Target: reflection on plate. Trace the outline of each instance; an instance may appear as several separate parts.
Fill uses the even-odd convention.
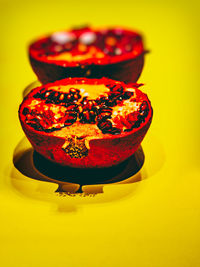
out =
[[[86,204],[103,203],[114,201],[118,201],[123,198],[133,196],[138,189],[141,181],[152,176],[162,167],[164,162],[163,150],[158,140],[153,137],[151,139],[151,158],[149,155],[145,163],[145,167],[142,168],[144,161],[144,154],[141,146],[134,155],[124,162],[115,167],[98,170],[82,170],[59,166],[52,163],[45,159],[37,153],[33,151],[33,149],[25,136],[16,146],[13,156],[13,161],[14,165],[10,171],[10,184],[15,191],[23,197],[26,197],[51,203],[57,204],[57,211],[62,212],[71,212],[77,210],[78,207]]]
[[[39,154],[31,148],[27,141],[23,139],[19,144],[16,149],[13,158],[14,165],[18,171],[24,175],[33,179],[55,183],[59,185],[58,190],[62,190],[64,185],[69,184],[79,184],[79,192],[81,192],[81,186],[104,184],[109,184],[126,181],[126,180],[134,177],[131,181],[136,181],[140,180],[139,176],[135,177],[134,176],[141,168],[144,162],[144,155],[143,151],[141,147],[136,151],[136,153],[127,160],[119,164],[119,165],[108,168],[98,169],[80,169],[63,166],[54,163],[48,160]]]
[[[115,183],[129,178],[134,175],[139,171],[143,164],[144,160],[144,155],[141,146],[136,153],[127,160],[116,166],[111,167],[107,168],[95,169],[84,169],[72,168],[59,165],[49,161],[39,154],[34,151],[33,156],[33,163],[35,167],[38,171],[46,176],[55,180],[59,182],[60,181],[80,184],[81,185],[104,184]]]
[[[14,190],[22,196],[51,203],[57,204],[57,211],[62,212],[71,212],[76,210],[79,205],[99,203],[104,203],[113,201],[117,201],[132,194],[136,190],[138,183],[142,178],[140,171],[144,161],[144,154],[141,146],[138,150],[131,158],[117,166],[100,170],[82,170],[59,166],[53,164],[34,151],[26,138],[23,138],[19,143],[14,151],[13,160],[14,165],[10,173],[11,185]],[[127,186],[128,184],[132,186]]]

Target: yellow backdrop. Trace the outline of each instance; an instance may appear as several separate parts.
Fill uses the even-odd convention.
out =
[[[51,267],[58,266],[81,267],[123,267],[127,266],[144,267],[200,267],[200,232],[199,228],[200,218],[200,203],[199,192],[200,188],[199,151],[200,146],[199,135],[199,61],[199,8],[198,1],[163,1],[153,0],[127,1],[106,0],[98,1],[86,0],[68,1],[36,0],[31,2],[24,0],[1,0],[0,14],[1,28],[0,63],[1,117],[0,194],[0,234],[1,238],[0,263],[1,267]],[[88,23],[95,26],[120,25],[140,30],[144,34],[146,47],[152,51],[147,55],[144,70],[138,82],[146,83],[143,90],[149,94],[154,110],[154,118],[150,129],[142,145],[146,159],[141,172],[141,182],[105,186],[102,193],[92,196],[59,196],[53,193],[57,185],[31,179],[18,172],[13,165],[13,153],[24,136],[18,120],[18,107],[22,99],[22,93],[25,87],[36,79],[28,62],[27,47],[31,40],[45,33]]]

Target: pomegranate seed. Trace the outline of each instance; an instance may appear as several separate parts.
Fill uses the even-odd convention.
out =
[[[80,90],[75,88],[70,88],[69,91],[71,93],[80,93]]]
[[[73,47],[73,43],[71,42],[67,43],[63,46],[63,51],[70,51]]]
[[[107,118],[111,118],[112,113],[112,109],[108,107],[102,106],[104,107],[102,107],[98,110],[99,116],[98,114],[97,120],[102,120]]]
[[[115,47],[111,46],[108,46],[103,50],[105,54],[112,56],[115,54]]]
[[[83,105],[83,109],[85,110],[86,109],[90,110],[95,109],[96,103],[96,101],[94,100],[84,100]]]
[[[46,103],[57,103],[59,96],[56,92],[51,90],[52,91],[47,92],[49,93],[47,98],[46,99]]]
[[[50,95],[50,91],[47,91],[45,94],[45,98],[46,98]]]
[[[80,97],[76,94],[74,95],[73,96],[74,100],[78,100],[79,98]]]
[[[123,99],[126,100],[132,97],[134,93],[130,91],[125,91],[122,96]]]
[[[115,45],[117,41],[116,38],[112,37],[108,37],[110,36],[106,37],[105,41],[105,45],[106,44],[110,46],[114,46]]]
[[[34,119],[33,115],[29,114],[27,114],[26,118],[28,119],[26,120],[30,120]]]
[[[120,92],[120,93],[124,92],[124,87],[123,89],[122,85],[118,84],[114,85],[110,85],[106,86],[110,88],[109,89],[113,92]]]
[[[78,107],[78,105],[76,104],[73,104],[66,106],[66,110],[69,111],[77,111]]]
[[[61,102],[64,98],[66,96],[62,93],[59,98],[59,99]]]
[[[141,115],[146,116],[147,116],[149,110],[148,105],[146,101],[143,101],[140,107],[140,111]]]
[[[99,111],[99,112],[104,111],[108,111],[112,112],[112,108],[111,108],[106,105],[101,105]]]
[[[140,122],[141,123],[145,122],[145,116],[144,115],[140,115],[139,114],[138,119]]]
[[[83,97],[82,102],[81,100],[81,104],[86,105],[88,100],[87,101],[87,97]]]
[[[70,111],[66,113],[65,118],[65,123],[71,122],[75,122],[77,118],[77,113],[73,111]]]
[[[83,112],[83,108],[80,104],[78,107],[79,114]]]
[[[82,44],[86,45],[90,45],[95,42],[96,38],[96,34],[92,32],[86,32],[84,33],[83,33],[80,35],[79,40]]]
[[[102,121],[97,124],[97,125],[102,132],[104,133],[112,128],[112,123],[108,120],[104,121]]]
[[[125,46],[125,51],[128,52],[132,51],[133,48],[132,45],[128,44]]]
[[[138,120],[138,116],[141,114],[139,112],[135,111],[135,112],[128,114],[126,118],[128,122],[133,123],[134,123]]]
[[[117,47],[117,49],[116,47],[114,51],[115,55],[120,55],[124,52],[123,51],[121,48]]]
[[[112,99],[118,97],[119,95],[120,97],[122,93],[120,92],[116,92],[118,91],[115,92],[111,92],[109,95],[109,99],[112,100]]]
[[[67,94],[66,97],[66,99],[68,102],[72,100],[73,98],[74,97],[70,94]]]
[[[141,122],[142,121],[137,120],[139,121],[136,121],[132,127],[134,128],[138,128],[140,126]]]
[[[113,99],[108,102],[108,106],[109,106],[113,107],[117,105],[117,103],[118,97],[114,97]]]
[[[26,107],[25,107],[22,112],[23,115],[27,115],[29,113],[29,109]]]
[[[45,97],[45,93],[46,93],[45,89],[42,88],[41,90],[34,95],[32,96],[35,98],[40,99],[44,99]]]
[[[67,43],[74,40],[76,38],[74,34],[66,32],[55,32],[55,33],[50,36],[52,37],[50,37],[52,41],[62,45],[63,44]]]
[[[108,104],[110,100],[108,96],[102,96],[98,98],[97,98],[96,102],[99,104],[102,104],[107,105]]]
[[[86,110],[82,112],[79,116],[80,117],[80,121],[83,123],[95,123],[95,119],[96,115],[94,111],[92,111]]]
[[[105,120],[109,118],[111,118],[111,113],[109,112],[104,112],[100,113],[97,117],[97,121],[100,121]]]

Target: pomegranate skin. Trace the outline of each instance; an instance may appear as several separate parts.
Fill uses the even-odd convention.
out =
[[[82,159],[72,158],[66,154],[62,148],[65,141],[64,139],[52,136],[42,135],[44,134],[34,132],[27,128],[22,121],[22,127],[27,137],[34,148],[38,153],[42,155],[46,158],[61,165],[66,166],[77,168],[99,168],[110,167],[118,164],[124,161],[135,153],[142,141],[151,123],[150,119],[147,124],[137,131],[122,137],[117,137],[101,139],[95,139],[90,142],[90,149],[87,157],[81,158]]]
[[[106,77],[111,79],[116,80],[122,81],[126,83],[135,82],[137,81],[142,71],[144,64],[144,57],[146,52],[147,52],[144,48],[142,36],[138,33],[133,31],[122,28],[119,29],[126,34],[132,34],[137,40],[136,44],[132,45],[132,51],[124,52],[124,54],[111,56],[107,55],[102,51],[106,57],[102,58],[96,58],[91,55],[88,59],[69,62],[67,59],[48,59],[47,55],[40,57],[37,50],[35,49],[35,45],[39,44],[42,42],[48,42],[49,37],[43,37],[39,39],[32,43],[29,47],[29,59],[33,70],[37,76],[40,82],[44,84],[58,80],[70,77],[76,77],[99,78]],[[87,28],[86,30],[93,32],[93,29]],[[114,31],[118,29],[114,27],[112,30]],[[84,32],[85,30],[84,28],[79,31]],[[105,30],[107,29],[100,29],[99,31]]]
[[[128,132],[123,132],[117,135],[105,134],[104,138],[95,139],[95,137],[89,141],[89,146],[88,155],[84,157],[80,158],[73,158],[64,151],[63,146],[66,141],[66,138],[58,136],[54,136],[41,131],[37,131],[25,123],[25,122],[22,118],[22,111],[25,106],[23,105],[24,101],[22,103],[19,110],[19,116],[22,127],[28,139],[32,145],[35,150],[49,160],[53,162],[61,165],[66,166],[77,168],[104,168],[113,166],[118,164],[124,161],[135,153],[142,141],[151,124],[153,112],[150,102],[145,95],[145,100],[147,101],[149,112],[145,120],[139,127],[132,130]],[[93,80],[84,78],[87,84],[93,83]],[[63,81],[72,81],[72,85],[74,85],[73,81],[79,79],[72,79],[64,79]],[[112,81],[105,78],[98,81],[104,80],[106,84],[107,83]],[[61,81],[56,82],[49,85],[59,85]],[[24,100],[29,97],[27,95]],[[33,94],[34,88],[33,91],[29,94]],[[135,89],[139,91],[141,90]]]
[[[36,59],[29,55],[31,65],[40,82],[44,84],[69,77],[80,77],[95,78],[99,78],[106,77],[111,79],[116,80],[122,81],[126,83],[136,82],[140,76],[144,65],[144,53],[137,57],[129,60],[123,61],[116,63],[104,65],[98,65],[92,64],[73,67],[65,67],[55,64],[40,61]]]

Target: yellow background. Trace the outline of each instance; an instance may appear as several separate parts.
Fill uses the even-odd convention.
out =
[[[0,234],[1,238],[0,263],[1,267],[52,267],[57,266],[82,267],[120,267],[125,266],[148,267],[200,267],[200,232],[199,228],[200,218],[200,188],[199,151],[200,147],[199,136],[199,89],[199,8],[198,1],[159,1],[155,0],[127,1],[108,0],[96,1],[87,0],[67,1],[38,1],[1,1],[0,14],[1,26],[0,59],[1,125],[0,214]],[[95,26],[120,25],[140,30],[144,34],[146,46],[152,52],[146,56],[144,69],[139,81],[146,84],[143,90],[149,94],[154,110],[153,123],[142,145],[146,158],[144,166],[141,172],[145,179],[137,183],[105,186],[103,194],[99,194],[95,197],[68,197],[58,199],[50,194],[54,190],[52,183],[47,189],[47,183],[35,181],[19,175],[21,182],[17,182],[20,187],[14,186],[12,175],[14,169],[12,159],[14,150],[24,135],[18,121],[17,109],[22,99],[22,90],[36,78],[30,67],[27,56],[27,46],[32,39],[45,33],[87,23]]]

